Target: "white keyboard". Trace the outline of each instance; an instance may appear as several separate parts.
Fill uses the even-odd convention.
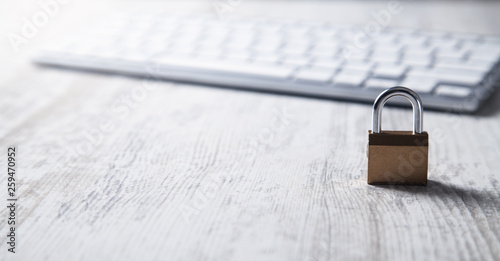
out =
[[[364,26],[331,24],[317,21],[279,20],[256,17],[235,17],[222,21],[216,16],[194,14],[180,15],[157,13],[119,13],[109,16],[90,19],[79,27],[72,27],[72,34],[64,35],[36,53],[33,58],[36,63],[128,74],[160,77],[169,80],[190,82],[235,88],[357,101],[371,102],[384,89],[398,85],[411,88],[421,95],[425,109],[429,108],[459,112],[474,112],[494,90],[499,79],[500,37],[396,28],[385,28],[370,37],[360,38]],[[395,100],[396,105],[402,101]]]

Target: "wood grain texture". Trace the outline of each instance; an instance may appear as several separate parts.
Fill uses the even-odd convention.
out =
[[[366,182],[367,164],[366,149],[371,118],[371,105],[229,90],[118,76],[32,66],[23,53],[7,56],[14,68],[0,78],[0,149],[5,152],[8,146],[18,146],[19,199],[18,254],[7,253],[4,236],[0,237],[0,260],[500,260],[500,93],[496,93],[478,115],[462,115],[425,111],[424,129],[430,134],[429,157],[429,185],[425,187],[395,187],[369,186]],[[393,18],[393,25],[408,25],[451,30],[499,33],[498,3],[449,3],[405,3],[407,14]],[[244,2],[234,11],[238,13],[280,15],[363,23],[370,12],[384,7],[386,3],[319,3],[310,6],[303,3],[283,3]],[[405,129],[411,126],[411,111],[397,108],[384,108],[384,128]],[[59,15],[67,17],[80,12],[83,6],[90,10],[96,5],[76,1]],[[175,4],[180,9],[211,10],[210,2]],[[0,230],[2,235],[7,234],[7,208],[0,209]],[[172,4],[152,2],[149,6],[169,8]],[[2,42],[2,52],[9,53],[10,47]],[[6,188],[6,179],[2,178],[0,187]],[[33,44],[45,37],[43,31]],[[2,31],[11,30],[3,23]],[[2,170],[7,162],[1,159]]]

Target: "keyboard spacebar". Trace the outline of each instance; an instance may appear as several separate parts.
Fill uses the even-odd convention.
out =
[[[287,79],[292,73],[294,68],[290,68],[257,64],[238,63],[216,60],[211,61],[205,60],[196,60],[196,58],[189,59],[169,58],[164,58],[156,61],[157,64],[162,67],[175,67],[184,69],[208,71],[215,73],[235,74],[244,75],[255,77],[261,77],[281,79]]]

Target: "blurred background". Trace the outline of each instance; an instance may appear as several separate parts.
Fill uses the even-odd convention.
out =
[[[41,12],[45,12],[43,3],[52,1],[23,0],[19,1],[1,1],[0,6],[0,31],[3,37],[0,43],[0,56],[3,61],[0,65],[3,72],[0,77],[6,77],[8,69],[13,67],[13,63],[25,60],[27,54],[36,49],[39,45],[61,33],[68,33],[72,25],[77,21],[97,15],[105,16],[119,8],[137,10],[144,9],[149,10],[160,6],[165,9],[165,4],[170,7],[166,11],[174,13],[197,12],[217,15],[217,7],[231,6],[224,11],[229,15],[259,15],[273,17],[300,19],[314,19],[318,17],[327,17],[329,21],[336,23],[347,23],[362,24],[369,20],[371,11],[386,8],[388,1],[255,1],[251,0],[211,1],[94,1],[68,0],[54,1],[57,5],[56,10],[49,14],[49,21],[28,39],[20,44],[19,48],[14,48],[9,39],[8,34],[22,34],[22,27],[26,24],[26,20],[31,21]],[[390,25],[416,28],[487,34],[496,34],[500,33],[498,14],[500,7],[499,1],[467,1],[399,1],[404,5],[401,15],[394,16]],[[301,12],[288,12],[299,8]]]

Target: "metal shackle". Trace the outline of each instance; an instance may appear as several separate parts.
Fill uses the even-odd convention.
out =
[[[413,126],[413,134],[417,133],[418,134],[422,133],[423,129],[423,108],[421,100],[417,93],[410,89],[405,87],[400,86],[396,86],[388,89],[382,92],[376,99],[374,103],[373,110],[373,133],[381,133],[381,124],[382,108],[389,98],[396,96],[402,96],[406,98],[411,102],[413,109],[413,119],[414,117]]]

